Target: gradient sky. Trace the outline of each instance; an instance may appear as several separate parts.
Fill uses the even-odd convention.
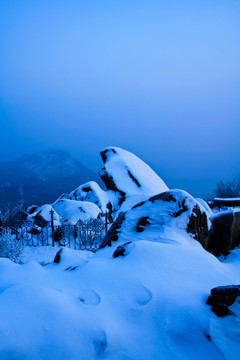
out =
[[[61,148],[69,152],[93,169],[98,170],[101,166],[99,150],[110,145],[122,147],[135,153],[153,167],[171,188],[183,188],[194,195],[205,196],[211,193],[217,181],[231,179],[240,173],[240,1],[168,0],[108,1],[104,0],[26,1],[0,0],[0,160],[14,159],[26,153]]]

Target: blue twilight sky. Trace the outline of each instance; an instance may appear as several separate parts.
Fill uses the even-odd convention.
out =
[[[211,193],[216,181],[231,179],[240,173],[240,1],[222,0],[165,0],[110,1],[104,0],[37,0],[0,0],[0,160],[14,159],[26,153],[61,148],[69,152],[93,169],[98,170],[101,165],[99,150],[105,146],[114,145],[134,152],[154,168],[170,187],[183,188],[195,195],[205,196]]]

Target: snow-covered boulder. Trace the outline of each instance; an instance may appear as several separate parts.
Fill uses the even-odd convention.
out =
[[[208,247],[209,232],[211,228],[211,223],[205,210],[193,197],[186,192],[181,190],[170,190],[151,197],[147,200],[137,204],[128,211],[120,213],[117,219],[113,224],[101,245],[101,248],[111,244],[111,242],[120,239],[124,242],[126,234],[131,234],[135,239],[148,239],[152,241],[156,241],[160,238],[166,237],[175,241],[188,233],[195,239],[199,241],[206,250]]]
[[[221,286],[211,289],[211,293],[207,300],[207,305],[208,305],[212,306],[211,310],[219,317],[221,317],[230,314],[229,306],[230,306],[235,302],[238,297],[240,298],[240,285],[231,285],[227,286]]]
[[[104,212],[108,211],[110,206],[109,192],[102,190],[99,185],[95,182],[91,181],[81,185],[76,189],[73,191],[68,195],[68,199],[72,200],[83,201],[91,202],[95,204]]]
[[[59,215],[53,208],[51,205],[46,204],[42,206],[37,208],[36,211],[31,214],[29,214],[27,220],[32,221],[38,226],[42,227],[46,227],[51,221],[51,211],[53,211],[53,215],[54,225],[60,225],[61,221],[61,219]]]
[[[209,215],[210,217],[213,213],[207,202],[203,199],[201,198],[195,198],[198,203],[202,206]]]
[[[57,214],[61,217],[64,222],[70,224],[74,225],[80,220],[86,222],[84,221],[88,221],[91,219],[96,219],[100,216],[101,212],[101,211],[98,206],[93,203],[85,201],[86,202],[73,200],[65,199],[61,199],[53,204],[53,207]]]
[[[107,189],[114,192],[118,195],[118,205],[120,205],[130,196],[135,196],[139,195],[146,198],[150,196],[155,195],[168,190],[167,186],[161,178],[145,163],[135,155],[123,149],[115,147],[109,147],[104,149],[100,152],[104,165],[99,173],[101,178],[105,184]],[[130,201],[132,206],[132,202]]]

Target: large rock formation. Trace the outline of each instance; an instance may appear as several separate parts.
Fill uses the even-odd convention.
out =
[[[125,150],[115,147],[108,147],[100,152],[104,165],[99,173],[108,190],[115,192],[118,196],[118,207],[130,196],[145,195],[145,198],[168,190],[168,188],[161,178],[145,163],[133,154]]]
[[[64,194],[57,199],[52,205],[55,210],[63,221],[72,224],[76,223],[77,217],[84,221],[89,219],[98,217],[99,213],[99,208],[101,213],[109,212],[109,220],[117,219],[118,214],[122,211],[126,211],[136,204],[152,196],[169,189],[159,176],[145,163],[132,153],[116,147],[110,147],[101,151],[101,156],[105,165],[100,172],[101,177],[106,186],[107,191],[101,189],[97,182],[91,181],[81,185],[69,194]],[[42,208],[37,208],[33,214],[29,212],[29,219],[34,219],[35,215]],[[84,206],[84,202],[95,206],[88,205]]]
[[[55,212],[54,217],[55,222],[62,222],[75,225],[78,220],[86,221],[92,218],[96,219],[103,213],[108,212],[110,221],[116,221],[104,241],[103,246],[118,238],[119,230],[126,224],[135,221],[134,227],[135,231],[140,234],[149,226],[155,225],[160,233],[167,227],[179,232],[183,230],[200,242],[205,249],[217,256],[222,254],[227,255],[229,251],[240,244],[240,212],[231,212],[214,216],[211,210],[203,199],[194,199],[184,191],[178,190],[170,191],[163,181],[149,166],[132,153],[116,147],[107,147],[100,152],[104,165],[100,171],[100,175],[106,186],[107,191],[101,189],[97,182],[91,181],[81,185],[69,194],[64,194],[52,204]],[[29,208],[29,219],[42,226],[49,224],[51,205],[46,205],[39,208]],[[212,222],[212,230],[209,218]],[[135,216],[135,220],[131,216]]]

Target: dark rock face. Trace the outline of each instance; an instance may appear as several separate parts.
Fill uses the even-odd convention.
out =
[[[138,222],[136,228],[136,232],[143,232],[144,230],[147,225],[150,225],[150,222],[148,221],[149,217],[145,216],[147,217],[141,217]]]
[[[126,193],[119,189],[118,189],[116,184],[114,181],[112,176],[106,171],[105,167],[104,167],[100,170],[99,174],[107,189],[107,190],[111,190],[115,192],[119,193],[120,197],[118,205],[121,206],[121,204],[125,201],[126,197]]]
[[[230,212],[228,213],[224,213],[217,216],[212,219],[212,231],[209,240],[208,250],[214,254],[214,255],[219,256],[222,254],[226,256],[229,252],[231,250],[235,247],[240,244],[240,212]]]
[[[35,224],[40,227],[44,227],[48,226],[49,222],[44,219],[42,215],[38,214],[34,217],[34,224]]]
[[[211,290],[211,294],[208,298],[206,304],[212,306],[211,310],[219,317],[220,317],[232,314],[231,310],[229,310],[228,306],[231,306],[236,300],[240,295],[240,285],[232,285],[228,286],[221,286],[214,288]]]
[[[99,249],[103,248],[107,246],[111,246],[111,242],[113,241],[117,241],[118,239],[118,234],[123,223],[125,219],[125,213],[121,212],[115,222],[112,224],[107,234],[100,245]]]
[[[240,243],[240,212],[235,212],[232,226],[231,241],[231,247],[233,248],[239,245]]]
[[[194,239],[198,240],[205,249],[209,251],[208,247],[209,237],[210,233],[208,229],[208,221],[207,216],[205,212],[201,212],[200,209],[198,205],[197,205],[193,208],[191,216],[190,214],[189,221],[187,227],[187,232],[193,234]]]
[[[100,155],[104,164],[106,163],[108,156],[107,158],[107,153],[111,152],[110,151],[115,154],[116,154],[116,152],[114,148],[110,149],[102,150],[100,153]]]
[[[124,244],[125,245],[120,246],[119,245],[115,251],[114,250],[113,257],[116,258],[120,256],[125,256],[127,244],[128,245],[132,242],[128,242]]]

